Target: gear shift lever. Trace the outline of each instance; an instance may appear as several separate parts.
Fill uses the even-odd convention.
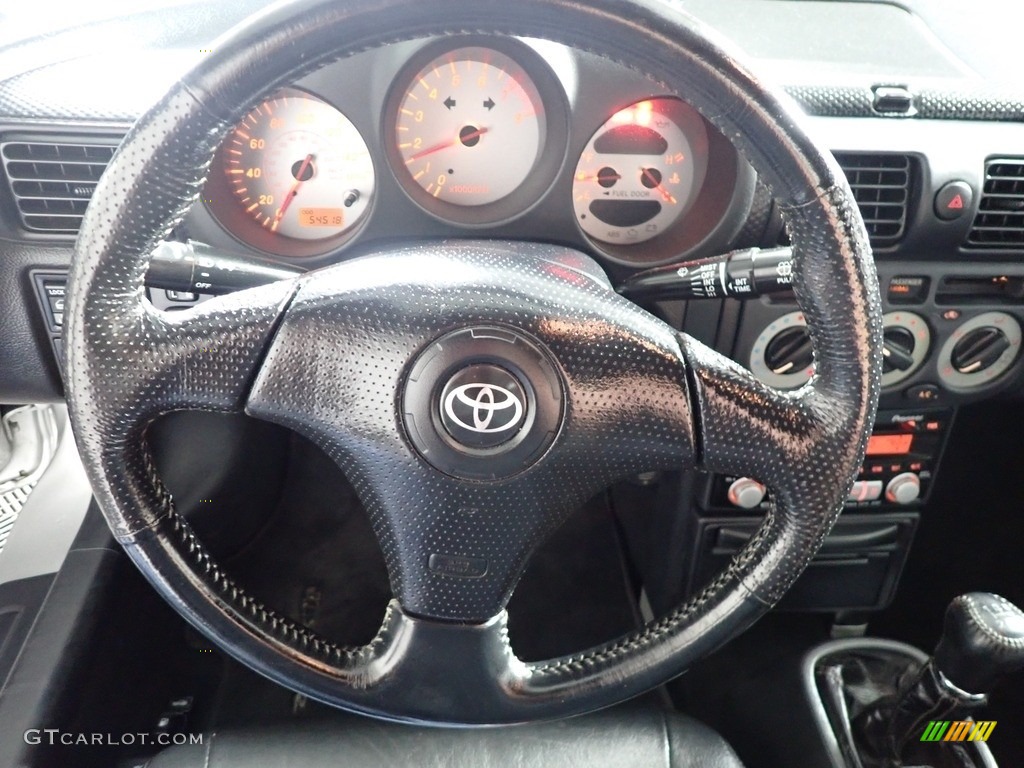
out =
[[[1024,667],[1024,612],[1002,597],[987,593],[970,593],[955,598],[946,610],[942,636],[933,656],[922,668],[911,670],[901,682],[896,697],[881,701],[862,715],[855,726],[861,744],[877,756],[897,761],[911,742],[918,742],[929,720],[957,719],[965,711],[985,703],[992,687],[1004,675]]]
[[[988,593],[971,593],[954,599],[946,611],[942,637],[936,649],[933,664],[948,680],[962,690],[977,693],[988,693],[999,678],[1024,666],[1024,612],[1004,598]]]

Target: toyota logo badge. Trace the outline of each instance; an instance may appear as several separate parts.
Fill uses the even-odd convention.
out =
[[[501,433],[517,428],[522,421],[525,411],[524,403],[515,393],[497,384],[479,383],[469,383],[456,387],[446,394],[443,404],[444,412],[455,424],[469,431],[482,434]]]

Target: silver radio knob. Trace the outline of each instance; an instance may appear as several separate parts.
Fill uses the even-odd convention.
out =
[[[743,509],[751,509],[757,507],[764,499],[766,492],[764,485],[749,477],[743,477],[734,481],[729,487],[727,497],[732,504]]]
[[[886,498],[891,502],[903,505],[909,504],[917,500],[920,495],[920,478],[916,473],[906,472],[893,477],[889,482],[886,488]]]

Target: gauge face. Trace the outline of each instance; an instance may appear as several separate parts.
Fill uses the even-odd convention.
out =
[[[683,104],[675,99],[659,98],[639,102],[614,114],[593,136],[583,152],[575,172],[573,190],[575,214],[582,230],[597,241],[626,246],[647,241],[666,232],[677,223],[692,201],[703,174],[706,158],[698,155],[693,142],[675,117]],[[689,130],[705,131],[699,122],[690,121]],[[698,143],[706,147],[707,141],[705,132]]]
[[[306,241],[334,238],[352,229],[366,212],[374,192],[374,168],[368,148],[355,126],[338,110],[321,100],[302,92],[289,89],[279,92],[251,110],[227,137],[221,157],[228,186],[246,216],[275,237]]]
[[[400,95],[394,120],[398,167],[395,172],[431,198],[461,207],[483,206],[502,200],[520,188],[531,174],[544,148],[546,133],[543,104],[536,86],[520,65],[499,50],[472,46],[458,48],[434,58],[411,78]]]

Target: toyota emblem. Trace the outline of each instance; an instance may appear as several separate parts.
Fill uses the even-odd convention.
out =
[[[488,450],[512,442],[530,420],[530,401],[522,382],[504,367],[487,363],[478,363],[463,368],[450,377],[440,393],[435,405],[443,430],[463,448],[474,450]]]
[[[522,420],[525,412],[524,404],[517,394],[497,384],[477,383],[469,383],[454,388],[445,397],[443,405],[445,413],[456,425],[472,432],[484,434],[505,432],[518,427]]]
[[[452,330],[422,350],[404,375],[400,403],[405,439],[426,463],[449,476],[474,480],[495,481],[521,473],[545,457],[547,448],[557,439],[562,420],[565,393],[557,369],[537,341],[505,327],[479,326]]]

